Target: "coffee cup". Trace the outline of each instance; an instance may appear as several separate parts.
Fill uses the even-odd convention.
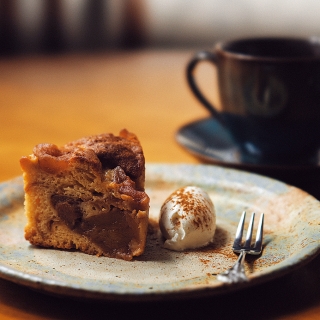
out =
[[[319,39],[277,38],[251,38],[217,43],[212,51],[200,51],[189,62],[187,68],[187,77],[190,88],[201,103],[206,107],[213,117],[223,125],[241,152],[242,161],[259,164],[289,164],[297,165],[317,163],[320,144],[320,43]],[[217,68],[218,92],[221,104],[218,109],[211,103],[202,92],[197,83],[195,74],[196,66],[203,61],[209,61]]]

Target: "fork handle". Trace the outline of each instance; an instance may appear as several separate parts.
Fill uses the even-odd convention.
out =
[[[240,254],[236,262],[231,269],[230,269],[223,273],[218,275],[217,278],[220,281],[228,283],[235,283],[239,282],[248,281],[248,279],[246,276],[244,269],[244,262],[247,251],[241,250]]]
[[[242,250],[236,262],[233,266],[232,269],[237,273],[241,275],[242,274],[244,274],[244,265],[245,257],[247,252],[243,250]],[[241,277],[242,279],[242,276]]]
[[[239,263],[241,265],[243,265],[245,260],[246,254],[247,252],[245,250],[241,250],[240,254],[236,263],[236,264]]]

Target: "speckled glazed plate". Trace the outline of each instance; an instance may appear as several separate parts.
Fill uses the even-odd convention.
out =
[[[147,191],[151,199],[151,210],[150,215],[153,220],[157,219],[161,205],[170,193],[180,186],[195,185],[202,187],[210,194],[215,205],[217,214],[217,228],[213,244],[203,249],[184,252],[175,252],[162,248],[162,239],[159,231],[151,232],[148,236],[146,249],[144,255],[131,261],[124,261],[110,258],[91,256],[78,252],[39,248],[30,245],[24,238],[25,217],[23,207],[23,185],[20,177],[0,185],[0,277],[39,290],[49,293],[82,298],[129,300],[142,300],[192,297],[211,294],[219,294],[257,284],[280,276],[308,262],[320,252],[320,203],[314,198],[301,190],[272,179],[231,169],[207,165],[173,165],[147,164]],[[265,213],[265,232],[263,254],[258,257],[247,257],[245,267],[250,281],[235,285],[218,282],[216,275],[232,266],[237,257],[231,250],[232,239],[240,216],[244,209],[248,212]]]

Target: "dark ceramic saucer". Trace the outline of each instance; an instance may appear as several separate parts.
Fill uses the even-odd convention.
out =
[[[218,121],[213,118],[207,118],[195,121],[180,128],[176,134],[176,140],[184,148],[202,161],[208,163],[216,164],[221,166],[230,167],[266,175],[296,186],[320,198],[320,158],[317,164],[293,165],[287,165],[283,164],[279,165],[264,163],[258,163],[254,164],[243,161],[240,148],[234,143],[228,133]]]

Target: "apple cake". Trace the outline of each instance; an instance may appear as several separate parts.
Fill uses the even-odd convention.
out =
[[[149,198],[144,189],[145,177],[145,161],[142,148],[136,135],[123,129],[118,136],[111,134],[104,134],[87,137],[71,142],[60,148],[53,144],[39,144],[34,147],[33,154],[21,158],[20,162],[23,172],[25,195],[25,210],[27,218],[27,224],[25,228],[25,237],[32,245],[64,249],[76,249],[89,254],[118,258],[130,260],[135,256],[141,255],[144,251],[148,226]]]

